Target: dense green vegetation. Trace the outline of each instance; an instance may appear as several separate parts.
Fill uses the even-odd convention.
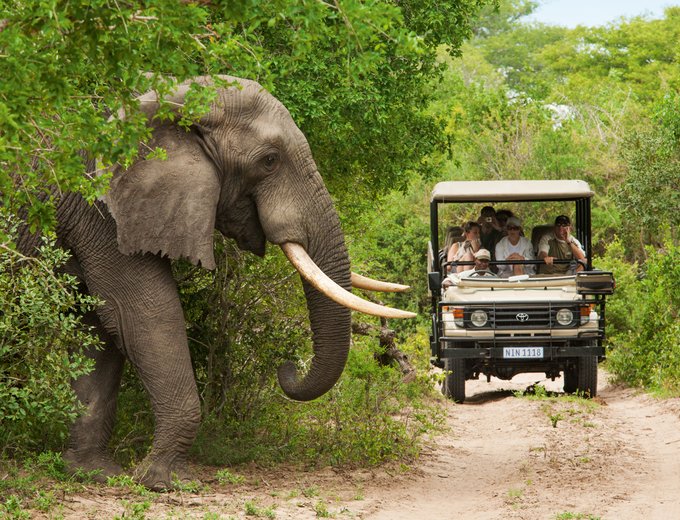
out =
[[[24,2],[0,14],[0,181],[4,207],[13,210],[28,204],[31,225],[48,228],[53,218],[51,204],[37,203],[40,192],[77,190],[92,200],[102,192],[106,178],[83,178],[80,150],[109,162],[129,160],[144,132],[139,118],[107,119],[121,108],[133,115],[135,95],[152,87],[167,93],[167,78],[222,73],[257,79],[285,103],[309,140],[321,172],[338,204],[356,271],[413,285],[412,293],[384,296],[384,303],[419,311],[420,319],[388,325],[398,330],[398,345],[410,355],[420,374],[414,384],[403,385],[398,370],[375,363],[377,337],[356,337],[348,367],[336,388],[317,402],[298,405],[285,400],[275,384],[275,369],[308,339],[304,299],[291,266],[274,250],[263,260],[239,252],[230,240],[217,242],[218,269],[209,273],[178,262],[175,268],[186,314],[204,421],[194,451],[198,460],[218,464],[291,460],[312,464],[366,464],[415,455],[421,435],[437,426],[437,413],[429,395],[425,260],[429,216],[428,193],[436,180],[578,178],[589,181],[597,193],[593,215],[599,266],[616,272],[618,293],[609,302],[610,367],[623,381],[676,394],[680,391],[679,319],[680,253],[677,221],[680,187],[680,8],[669,8],[662,20],[633,19],[604,27],[571,29],[522,24],[521,17],[536,6],[529,0],[500,0],[496,10],[484,0],[373,2],[185,2],[155,0],[146,2]],[[92,339],[81,331],[70,308],[93,305],[76,297],[72,280],[49,274],[65,257],[48,246],[40,262],[21,259],[12,250],[10,225],[0,230],[0,319],[0,435],[6,456],[41,448],[59,449],[67,422],[78,412],[65,381],[88,368],[73,345],[87,346]],[[134,373],[125,374],[114,446],[116,457],[125,464],[138,461],[148,447],[153,421]],[[197,95],[194,110],[200,110],[207,96]],[[48,376],[50,395],[41,394]]]
[[[25,257],[18,253],[7,242],[0,245],[0,457],[17,452],[36,450],[59,449],[67,436],[68,426],[77,416],[81,408],[70,388],[70,380],[91,370],[92,362],[83,355],[85,350],[98,344],[97,339],[82,328],[83,314],[94,308],[96,299],[78,293],[76,277],[54,272],[67,261],[68,256],[63,250],[54,248],[54,239],[48,238],[38,259]],[[0,225],[7,236],[16,236],[17,226],[5,215],[0,215]]]

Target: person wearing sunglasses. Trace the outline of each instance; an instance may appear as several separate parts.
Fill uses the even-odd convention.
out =
[[[480,225],[474,221],[469,221],[463,227],[463,234],[462,241],[455,243],[450,247],[447,258],[447,262],[459,262],[461,261],[470,262],[474,260],[474,255],[481,247],[480,233],[481,229]],[[467,270],[473,269],[473,265],[458,265],[455,269],[456,272],[461,272]],[[449,271],[452,269],[449,266]]]
[[[565,263],[555,264],[553,260],[567,260],[576,261],[576,271],[582,271],[586,262],[585,253],[582,246],[578,240],[571,235],[571,222],[569,217],[565,215],[559,215],[555,220],[554,233],[545,235],[539,243],[538,250],[538,259],[542,259],[546,264],[539,266],[539,272],[543,274],[567,274],[571,267],[570,265]]]
[[[517,217],[513,216],[508,218],[505,228],[507,235],[500,240],[496,246],[495,251],[495,257],[496,261],[512,261],[535,260],[531,241],[522,235],[522,221]],[[504,265],[498,265],[498,276],[503,277],[526,274],[531,275],[535,274],[535,265],[513,264],[515,265],[508,264]]]

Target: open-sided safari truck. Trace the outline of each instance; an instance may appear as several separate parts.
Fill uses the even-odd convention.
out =
[[[543,181],[477,181],[443,182],[436,185],[431,196],[431,236],[428,251],[428,279],[432,305],[431,358],[434,365],[446,370],[442,392],[457,402],[464,402],[466,380],[479,378],[480,374],[507,380],[520,373],[545,373],[551,380],[563,376],[565,393],[578,392],[591,397],[597,394],[597,363],[604,358],[605,314],[605,296],[613,293],[614,281],[611,273],[593,269],[591,238],[591,198],[593,194],[586,182],[575,180],[547,180]],[[522,275],[505,278],[494,276],[459,276],[448,274],[448,263],[437,254],[443,245],[443,234],[448,226],[479,215],[479,209],[486,205],[510,209],[524,220],[524,233],[532,242],[535,253],[542,233],[552,233],[555,215],[571,215],[573,236],[582,244],[586,258],[579,273],[573,261],[567,273],[556,275]],[[505,264],[535,265],[537,273],[544,260],[492,261],[490,266]]]

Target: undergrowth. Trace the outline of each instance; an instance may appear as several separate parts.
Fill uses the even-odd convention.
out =
[[[260,463],[296,462],[308,466],[341,465],[359,466],[376,465],[391,460],[411,461],[418,455],[423,436],[443,428],[443,412],[429,398],[433,382],[422,366],[415,382],[404,384],[399,370],[392,366],[381,366],[375,361],[376,343],[362,338],[353,345],[344,374],[332,390],[320,399],[306,403],[293,402],[284,397],[276,387],[272,388],[268,397],[249,421],[241,422],[212,415],[205,420],[194,448],[194,454],[203,462],[221,465],[256,461]],[[403,345],[404,350],[416,347],[415,343]]]
[[[80,294],[76,277],[58,272],[68,259],[69,254],[55,246],[55,238],[45,234],[36,259],[18,253],[12,243],[17,238],[17,226],[5,215],[0,214],[0,457],[19,456],[38,450],[59,450],[67,437],[68,427],[77,416],[81,408],[70,385],[71,379],[87,373],[92,369],[92,362],[84,356],[85,349],[99,346],[99,340],[85,328],[82,321],[82,313],[92,309],[97,303],[96,299]]]

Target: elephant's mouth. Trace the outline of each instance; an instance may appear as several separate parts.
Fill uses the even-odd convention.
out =
[[[301,245],[288,242],[280,246],[293,266],[299,271],[300,275],[319,291],[335,302],[347,308],[368,314],[388,318],[415,318],[415,313],[392,308],[367,301],[347,291],[325,274],[315,263]],[[374,290],[390,292],[407,290],[408,286],[378,281],[352,273],[352,285],[356,287]]]
[[[237,236],[235,239],[240,249],[249,251],[260,257],[264,257],[266,248],[266,240],[264,237],[264,233],[260,239],[255,239],[251,236]]]
[[[235,211],[229,212],[218,210],[215,224],[215,228],[221,232],[224,236],[234,239],[240,249],[252,252],[258,256],[263,257],[265,253],[266,245],[266,237],[258,217],[257,208],[253,200],[249,198],[234,204]]]

